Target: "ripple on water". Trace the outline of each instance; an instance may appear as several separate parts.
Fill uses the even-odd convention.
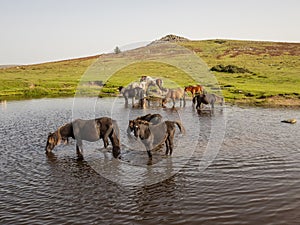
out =
[[[229,107],[223,112],[218,108],[214,114],[206,113],[198,114],[189,107],[175,111],[158,109],[152,109],[148,111],[127,109],[123,108],[123,100],[119,99],[113,102],[109,99],[99,100],[93,106],[93,111],[87,111],[87,106],[92,100],[81,99],[85,104],[78,108],[77,114],[83,117],[104,116],[112,116],[119,123],[123,150],[121,163],[111,158],[111,147],[105,150],[101,141],[93,144],[84,143],[86,157],[84,161],[77,161],[74,140],[69,145],[59,147],[47,157],[44,151],[47,134],[66,122],[71,121],[73,99],[43,99],[30,101],[8,102],[6,111],[1,111],[0,144],[0,169],[1,173],[0,184],[0,216],[2,224],[145,224],[252,224],[256,223],[271,224],[295,224],[299,222],[300,157],[298,137],[300,133],[299,124],[290,125],[279,123],[284,118],[299,118],[299,112],[295,110],[262,109]],[[163,150],[155,152],[153,162],[157,167],[149,170],[147,155],[143,149],[129,139],[126,134],[128,120],[150,112],[159,112],[167,119],[173,120],[178,119],[182,120],[187,131],[187,135],[180,135],[177,128],[174,156],[165,158]],[[226,114],[226,134],[216,157],[206,170],[199,170],[199,165],[213,134],[210,129]],[[156,182],[148,184],[149,174],[157,178]],[[99,173],[99,167],[103,173]]]

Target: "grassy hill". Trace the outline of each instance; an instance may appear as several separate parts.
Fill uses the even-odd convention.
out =
[[[277,105],[287,105],[300,106],[300,43],[263,42],[251,41],[217,40],[192,41],[185,39],[178,39],[174,38],[170,41],[176,41],[180,45],[193,51],[206,63],[208,68],[214,67],[215,71],[210,71],[217,78],[227,102],[241,103],[272,106]],[[100,57],[105,56],[93,56],[91,57],[67,60],[34,65],[18,66],[0,69],[0,100],[66,96],[73,96],[77,88],[78,83],[87,69]],[[116,72],[106,83],[100,94],[104,96],[117,93],[117,87],[121,85],[126,85],[132,78],[137,79],[142,75],[158,76],[167,74],[169,80],[172,80],[182,86],[196,83],[185,74],[185,73],[167,64],[152,62],[143,62],[130,65]],[[95,87],[94,91],[99,93],[99,89]]]
[[[39,64],[13,67],[0,69],[0,100],[24,99],[33,98],[49,97],[70,96],[74,95],[78,83],[82,75],[86,70],[99,56],[97,56],[82,58]]]
[[[210,40],[206,41],[199,41],[183,42],[182,45],[193,50],[211,67],[218,65],[232,65],[249,70],[252,73],[236,73],[214,72],[222,88],[223,95],[226,97],[227,101],[244,102],[269,105],[278,104],[288,105],[290,104],[299,105],[300,91],[300,43],[294,43],[267,42],[245,41],[218,40]]]

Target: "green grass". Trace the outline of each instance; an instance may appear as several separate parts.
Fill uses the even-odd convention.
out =
[[[260,42],[252,41],[216,40],[207,40],[205,41],[192,41],[178,42],[180,45],[192,50],[206,63],[208,68],[221,64],[224,65],[232,65],[248,69],[251,73],[236,73],[210,72],[217,80],[222,89],[222,93],[227,101],[232,102],[244,102],[254,104],[262,104],[268,105],[271,99],[280,99],[282,104],[282,99],[288,99],[289,104],[300,105],[300,43],[294,43]],[[130,64],[118,70],[104,81],[106,85],[101,91],[99,87],[82,85],[78,87],[79,82],[84,83],[88,81],[101,80],[96,66],[97,56],[85,58],[75,59],[34,65],[22,66],[0,69],[0,99],[17,99],[66,96],[72,96],[79,90],[87,95],[91,94],[103,96],[110,96],[116,94],[118,86],[124,86],[134,80],[139,80],[140,76],[145,75],[156,77],[163,77],[166,87],[173,87],[177,85],[184,86],[199,83],[209,86],[207,82],[199,76],[196,81],[183,71],[171,65],[160,62],[148,61]],[[272,101],[274,105],[277,102]]]
[[[96,59],[96,57],[90,57],[88,58],[84,58],[39,64],[35,65],[19,66],[8,68],[0,69],[0,99],[17,99],[36,98],[47,97],[70,96],[74,95],[76,87],[82,75],[91,63],[92,64]]]
[[[176,86],[176,84],[180,84],[182,86],[195,82],[195,81],[184,72],[173,66],[167,64],[156,62],[145,62],[139,63],[132,64],[119,71],[110,78],[107,82],[108,86],[115,87],[121,86],[125,84],[128,84],[134,80],[140,80],[141,75],[148,76],[157,77],[161,77],[164,81],[164,86],[171,88]],[[137,71],[134,74],[133,71]]]
[[[288,98],[293,98],[299,105],[300,87],[300,43],[294,43],[259,42],[252,41],[210,40],[208,41],[195,41],[182,43],[183,46],[192,49],[196,49],[197,55],[203,59],[210,67],[220,64],[227,65],[233,65],[245,68],[253,72],[254,74],[247,73],[235,74],[213,72],[222,88],[222,91],[227,101],[241,101],[257,103],[265,103],[268,97],[272,97],[276,96]]]

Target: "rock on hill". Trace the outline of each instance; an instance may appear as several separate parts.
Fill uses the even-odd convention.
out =
[[[189,41],[189,39],[182,37],[171,34],[170,35],[166,35],[166,36],[161,38],[160,40],[159,38],[159,41],[163,41],[176,42]]]

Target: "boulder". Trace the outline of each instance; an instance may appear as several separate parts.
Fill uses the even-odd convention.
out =
[[[287,123],[294,124],[298,121],[295,119],[286,119],[288,120],[283,120],[280,122]]]

